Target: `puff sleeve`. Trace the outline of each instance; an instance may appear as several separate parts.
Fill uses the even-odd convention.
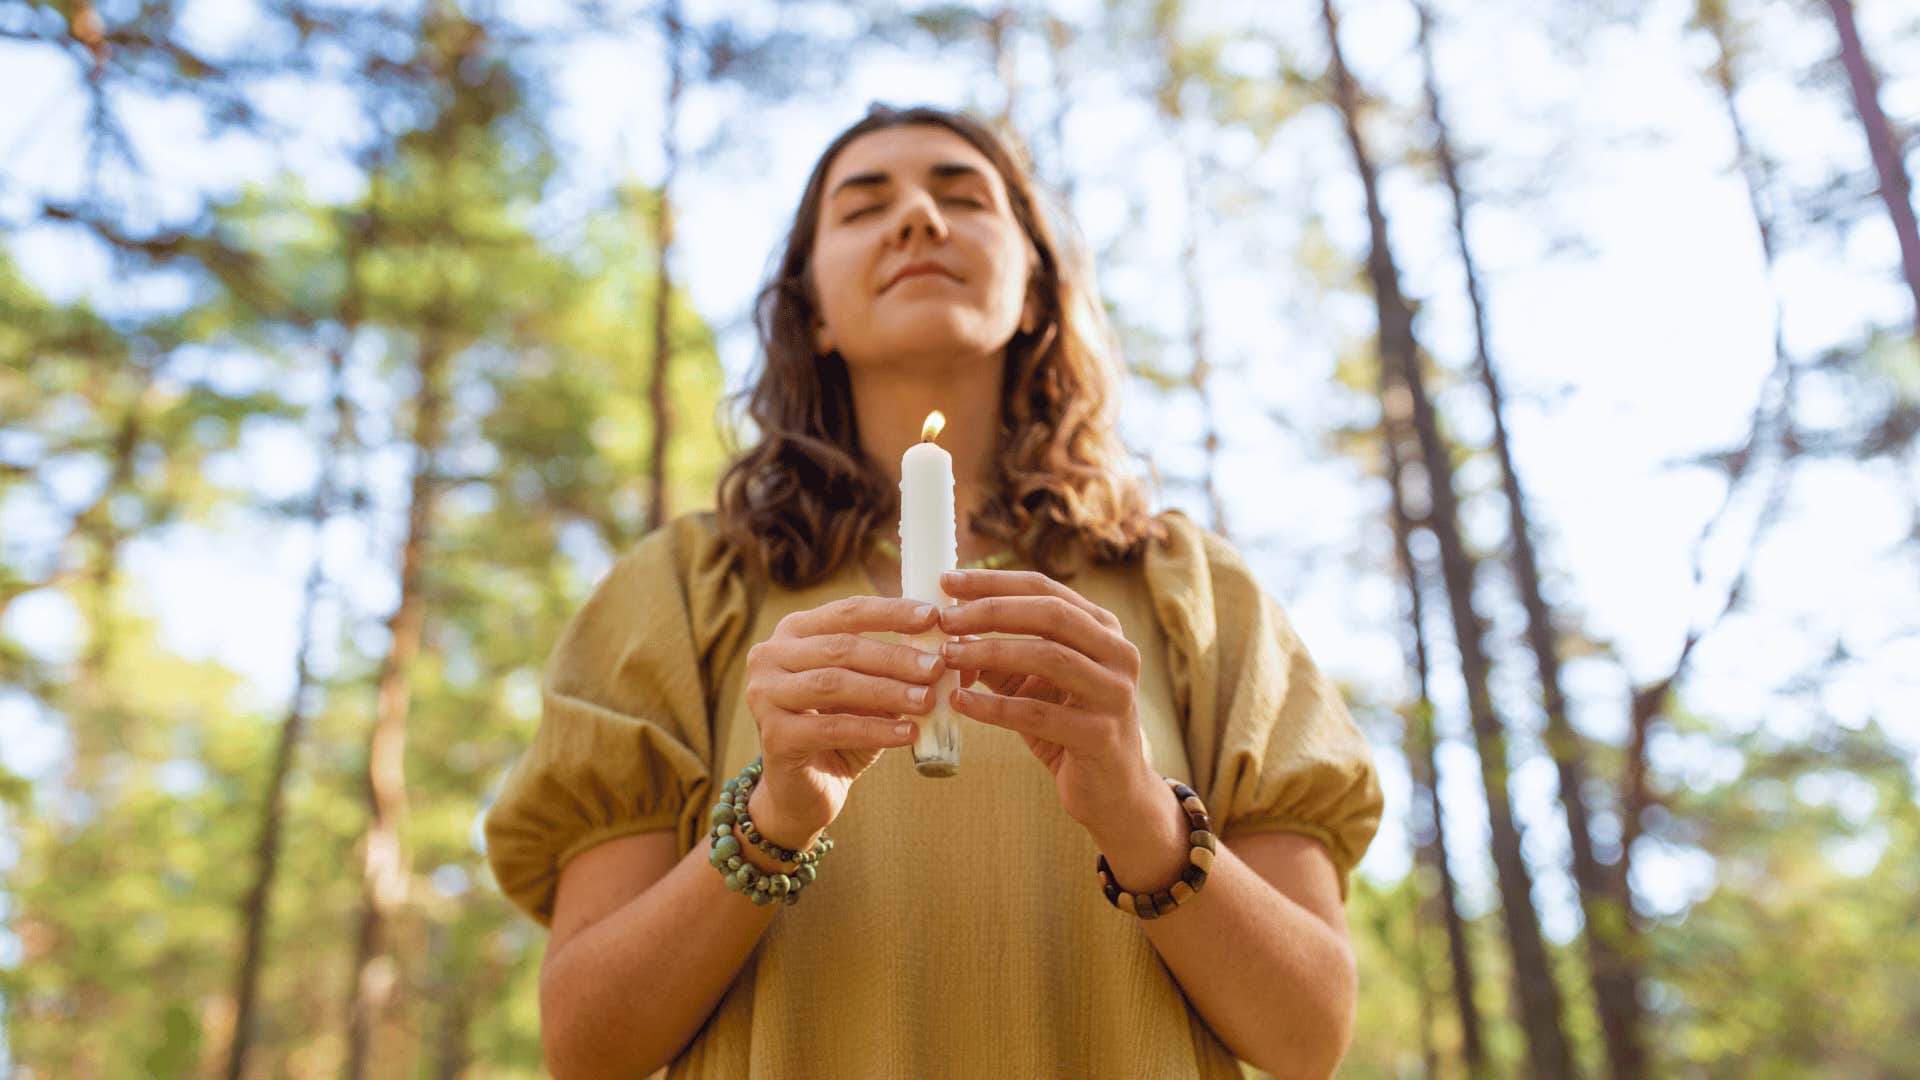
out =
[[[1221,837],[1280,829],[1310,835],[1325,845],[1337,869],[1343,899],[1350,873],[1370,845],[1382,815],[1383,795],[1372,754],[1335,686],[1319,672],[1276,602],[1262,590],[1244,561],[1225,539],[1171,509],[1161,514],[1167,538],[1149,546],[1145,563],[1148,588],[1168,645],[1168,670],[1176,705],[1185,719],[1185,744],[1194,773],[1192,785],[1208,806]]]
[[[498,884],[513,903],[542,925],[550,925],[559,871],[574,855],[604,841],[649,830],[674,829],[686,851],[710,788],[714,683],[739,648],[751,617],[748,591],[715,528],[711,512],[683,514],[650,534],[617,561],[565,627],[547,659],[542,682],[542,716],[530,746],[509,773],[484,822],[487,859]]]

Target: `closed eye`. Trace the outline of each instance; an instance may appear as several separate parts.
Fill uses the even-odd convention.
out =
[[[957,203],[975,208],[984,208],[986,204],[980,200],[969,196],[954,196],[943,199],[944,202]],[[874,211],[881,209],[881,204],[858,209],[848,214],[843,218],[843,222],[848,222]]]

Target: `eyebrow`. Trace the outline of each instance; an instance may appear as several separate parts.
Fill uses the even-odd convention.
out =
[[[850,187],[874,188],[883,186],[891,182],[891,176],[887,172],[871,171],[849,177],[840,182],[829,195],[829,200]],[[985,178],[984,173],[973,165],[957,162],[940,162],[929,168],[929,173],[936,181],[965,177]]]

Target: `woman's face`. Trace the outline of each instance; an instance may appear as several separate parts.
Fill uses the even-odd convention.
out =
[[[936,125],[916,125],[869,132],[844,147],[828,171],[810,266],[820,302],[815,345],[821,355],[837,349],[851,367],[958,356],[972,357],[999,352],[1032,315],[1024,299],[1031,266],[1028,242],[1011,209],[1004,182],[990,161],[961,136]]]

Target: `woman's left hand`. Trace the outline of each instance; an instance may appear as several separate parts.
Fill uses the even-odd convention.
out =
[[[1124,826],[1142,792],[1160,784],[1147,759],[1135,705],[1141,658],[1116,617],[1055,580],[1037,572],[978,569],[944,573],[940,585],[957,604],[940,609],[940,627],[952,638],[994,632],[1037,635],[1031,638],[962,638],[944,646],[949,668],[962,669],[962,684],[951,699],[957,711],[972,719],[1017,731],[1054,777],[1060,803],[1071,818],[1097,834],[1109,826]],[[967,671],[979,671],[979,686],[968,689]]]

